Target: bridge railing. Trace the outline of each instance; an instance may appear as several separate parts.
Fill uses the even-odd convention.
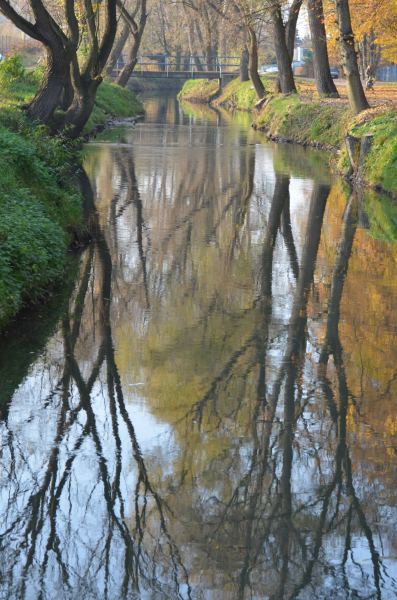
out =
[[[214,57],[209,61],[207,57],[196,55],[190,55],[172,56],[171,55],[143,55],[139,57],[137,64],[135,68],[135,73],[160,73],[166,77],[173,73],[187,74],[189,73],[193,76],[196,74],[217,74],[220,78],[224,74],[237,72],[240,65],[240,57],[232,56],[220,56]],[[122,61],[119,60],[116,65],[116,72],[120,72],[123,66]]]

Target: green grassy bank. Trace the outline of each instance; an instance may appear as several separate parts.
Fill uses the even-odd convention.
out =
[[[111,118],[124,119],[144,114],[144,109],[142,104],[133,91],[105,81],[101,85],[98,90],[95,105],[90,117],[85,128],[85,132],[90,132],[99,125],[105,125]]]
[[[217,96],[219,91],[219,85],[218,80],[197,79],[186,80],[178,95],[178,99],[190,102],[197,103],[208,104],[214,100]]]
[[[198,79],[192,79],[185,82],[178,96],[179,100],[207,104],[211,103],[215,106],[221,106],[227,109],[250,111],[254,109],[257,99],[254,89],[251,82],[242,82],[238,79],[233,80],[220,90],[218,80]],[[271,80],[262,78],[265,87],[271,86]]]
[[[373,134],[373,143],[361,174],[362,181],[370,186],[378,188],[397,197],[397,114],[395,110],[380,107],[366,111],[355,118],[344,104],[303,99],[297,94],[282,96],[272,94],[273,83],[271,79],[262,78],[269,95],[268,100],[262,109],[254,110],[257,99],[251,82],[242,83],[237,79],[226,85],[222,91],[216,94],[216,98],[211,100],[210,88],[208,80],[191,80],[186,82],[181,91],[179,97],[184,100],[209,103],[215,107],[220,106],[230,109],[249,111],[253,112],[253,127],[264,131],[271,139],[282,142],[292,142],[339,152],[338,170],[347,175],[350,170],[345,145],[345,139],[348,133],[359,139],[364,135]]]
[[[397,196],[397,111],[384,108],[371,109],[354,118],[351,113],[345,106],[315,102],[302,102],[297,95],[285,97],[273,97],[261,111],[254,116],[254,126],[266,132],[272,139],[309,145],[331,150],[339,150],[338,169],[343,175],[348,175],[350,168],[344,139],[349,134],[360,140],[363,135],[371,134],[373,138],[372,146],[366,158],[361,174],[362,182],[373,187]]]
[[[80,147],[77,143],[72,144],[57,136],[51,136],[45,127],[32,125],[27,119],[21,106],[32,97],[39,83],[39,74],[25,72],[19,62],[13,58],[0,64],[0,292],[0,331],[4,331],[5,326],[25,304],[38,302],[47,296],[52,286],[62,278],[67,260],[67,252],[74,234],[82,227],[82,199],[70,176],[78,169]],[[89,129],[104,123],[112,116],[122,118],[133,116],[142,111],[142,107],[132,92],[104,82],[99,89],[97,103],[90,120]]]
[[[351,114],[344,106],[314,102],[303,103],[297,94],[286,96],[275,96],[268,101],[262,110],[254,115],[254,126],[259,129],[265,130],[270,137],[282,141],[291,141],[303,144],[321,147],[327,149],[335,149],[339,147],[347,132],[351,118]]]

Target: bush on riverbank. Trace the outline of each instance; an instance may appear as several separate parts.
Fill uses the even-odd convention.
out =
[[[82,225],[81,197],[70,176],[78,167],[79,154],[78,145],[66,142],[61,137],[51,135],[45,127],[31,124],[22,109],[23,104],[31,99],[40,82],[40,72],[26,73],[17,58],[13,57],[0,63],[0,187],[0,331],[25,303],[36,302],[47,294],[50,287],[63,276],[68,249],[74,232],[78,232]],[[143,107],[132,92],[104,82],[98,90],[98,100],[90,122],[90,127],[105,123],[109,117],[130,117],[142,112]]]
[[[73,150],[62,145],[59,139],[48,136],[41,130],[29,126],[21,115],[19,123],[22,129],[17,133],[0,126],[0,162],[8,167],[0,169],[0,330],[12,316],[14,316],[26,301],[35,302],[46,294],[48,287],[61,277],[64,269],[69,238],[67,231],[80,227],[81,217],[81,202],[79,194],[66,180],[67,167],[73,159]]]

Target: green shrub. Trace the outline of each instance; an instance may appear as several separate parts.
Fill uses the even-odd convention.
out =
[[[26,76],[30,82],[34,83],[38,86],[40,85],[43,79],[45,71],[45,67],[43,64],[39,64],[32,70],[26,73]]]
[[[73,153],[73,148],[63,144],[61,139],[47,136],[45,128],[39,128],[32,127],[20,134],[0,127],[0,164],[7,164],[7,169],[0,170],[0,195],[11,194],[22,189],[28,189],[35,197],[40,198],[40,203],[44,206],[48,216],[63,227],[71,227],[79,225],[81,218],[81,202],[79,194],[75,188],[70,182],[70,173],[75,157]]]
[[[21,131],[12,131],[0,126],[0,162],[8,167],[0,170],[0,329],[28,301],[33,302],[45,295],[54,283],[63,273],[69,237],[66,230],[79,228],[81,223],[81,197],[75,188],[66,178],[66,163],[70,166],[74,151],[56,137],[50,138],[44,128],[30,126],[23,118],[12,123]]]
[[[23,81],[26,76],[26,73],[22,63],[21,57],[16,54],[6,58],[0,62],[0,85],[7,88],[14,83]]]
[[[35,301],[45,294],[49,286],[61,277],[64,268],[67,245],[65,235],[61,227],[48,218],[40,202],[27,190],[20,190],[11,195],[3,196],[0,206],[0,327],[20,309],[25,300]]]

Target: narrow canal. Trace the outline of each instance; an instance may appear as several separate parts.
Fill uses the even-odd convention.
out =
[[[84,187],[89,218],[96,237],[65,276],[64,290],[36,315],[26,314],[21,327],[0,345],[0,467],[0,599],[52,600],[187,599],[221,600],[270,599],[388,599],[397,597],[397,410],[397,225],[396,210],[386,198],[350,195],[339,179],[331,177],[326,154],[292,146],[271,144],[249,128],[249,118],[180,105],[172,98],[146,100],[146,121],[109,130],[86,148]]]

